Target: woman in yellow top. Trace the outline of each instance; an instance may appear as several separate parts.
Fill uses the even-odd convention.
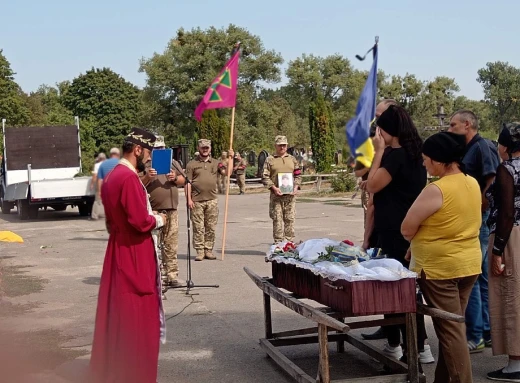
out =
[[[479,241],[479,231],[481,223],[481,197],[480,188],[477,181],[463,172],[462,160],[465,150],[465,140],[463,136],[447,132],[441,132],[432,136],[425,141],[422,152],[425,166],[430,175],[440,178],[424,189],[409,210],[402,224],[401,230],[404,237],[412,243],[407,257],[411,257],[410,269],[418,273],[420,277],[418,281],[427,303],[431,306],[442,310],[464,316],[470,293],[474,283],[481,271],[481,253]],[[434,382],[439,383],[451,382],[472,383],[471,363],[466,339],[465,324],[433,318],[434,327],[439,340],[439,355]]]

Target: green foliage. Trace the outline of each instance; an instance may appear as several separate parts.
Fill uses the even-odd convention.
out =
[[[23,125],[27,124],[30,120],[30,112],[26,105],[25,99],[26,97],[14,79],[15,72],[12,70],[9,62],[3,54],[3,50],[0,49],[0,119],[6,119],[6,123],[10,126]],[[3,153],[3,136],[0,129],[0,149]]]
[[[6,119],[9,126],[26,124],[30,121],[29,110],[25,104],[24,95],[22,91],[14,79],[15,72],[12,70],[9,62],[3,54],[3,50],[0,50],[0,119]]]
[[[484,89],[485,99],[488,103],[490,107],[494,124],[494,129],[498,131],[503,122],[511,122],[519,118],[520,110],[520,68],[513,67],[510,63],[497,61],[498,62],[487,62],[486,67],[479,70],[477,81],[481,83]]]
[[[80,121],[84,168],[89,172],[94,153],[120,145],[123,137],[132,126],[139,125],[164,135],[168,145],[187,143],[196,151],[196,140],[204,135],[213,141],[213,156],[218,157],[221,151],[229,148],[230,109],[214,111],[199,125],[193,117],[193,111],[229,56],[234,43],[241,40],[241,55],[234,133],[234,147],[241,150],[271,150],[275,136],[280,134],[288,136],[289,145],[308,148],[312,142],[320,171],[332,164],[334,149],[342,149],[344,161],[348,158],[344,123],[354,116],[356,105],[368,74],[367,70],[355,70],[347,58],[337,54],[322,57],[305,53],[288,63],[285,73],[288,82],[279,85],[283,60],[280,54],[263,45],[261,38],[238,26],[230,25],[223,28],[194,28],[190,30],[179,29],[163,51],[141,61],[139,71],[146,74],[146,87],[141,91],[108,68],[90,70],[71,81],[64,81],[53,86],[42,85],[38,90],[25,94],[15,81],[10,64],[0,49],[0,118],[6,118],[8,125],[54,125],[73,124],[73,115],[79,115]],[[501,123],[520,119],[520,70],[506,62],[488,62],[478,73],[477,81],[483,86],[485,100],[471,100],[458,94],[459,88],[454,78],[439,76],[426,82],[412,74],[390,75],[378,70],[379,98],[394,98],[409,111],[422,136],[426,137],[434,132],[423,127],[438,125],[437,108],[443,104],[447,124],[451,114],[458,109],[470,109],[478,115],[482,135],[495,139]]]
[[[320,173],[323,172],[330,172],[334,161],[335,146],[333,124],[331,115],[333,114],[330,107],[326,102],[321,94],[318,94],[316,100],[309,106],[309,121],[311,141],[313,156],[316,162],[316,171]]]
[[[195,143],[199,139],[209,139],[212,143],[212,158],[220,158],[222,151],[227,151],[229,148],[230,124],[224,119],[219,117],[215,109],[211,109],[205,111],[200,122],[197,122],[197,136],[195,136]]]
[[[236,117],[236,127],[242,129],[248,126],[247,117],[249,102],[265,83],[280,82],[280,65],[283,61],[280,55],[274,51],[265,49],[259,37],[252,34],[245,29],[230,24],[227,28],[218,29],[212,26],[206,30],[197,28],[187,31],[179,29],[162,54],[155,53],[152,57],[141,61],[140,72],[144,72],[147,77],[144,98],[146,102],[156,104],[156,120],[160,131],[166,136],[182,135],[191,140],[196,130],[196,122],[193,117],[193,112],[213,80],[217,75],[228,58],[235,43],[240,40],[242,52],[240,64]]]
[[[120,146],[124,137],[132,127],[138,124],[140,97],[138,88],[125,80],[119,75],[107,68],[99,69],[92,69],[74,79],[63,95],[63,105],[79,117],[92,123],[92,131],[95,142],[96,148],[103,151],[108,151],[113,146]]]
[[[257,178],[257,167],[252,166],[248,166],[245,170],[246,170],[245,175],[246,175],[246,179],[250,179]]]
[[[409,112],[417,128],[420,132],[425,126],[439,126],[439,120],[434,116],[438,111],[440,104],[444,107],[445,112],[448,116],[456,110],[454,106],[455,98],[455,93],[460,90],[454,79],[441,76],[436,78],[432,81],[422,81],[417,79],[415,75],[407,74],[404,77],[400,76],[392,76],[387,80],[383,81],[379,90],[379,94],[381,98],[390,98],[394,99]]]
[[[356,189],[357,183],[355,177],[351,173],[345,172],[341,172],[335,177],[331,178],[331,186],[334,192],[350,192]]]

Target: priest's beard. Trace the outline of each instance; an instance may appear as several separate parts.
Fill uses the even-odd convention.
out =
[[[145,171],[144,154],[143,152],[139,157],[136,158],[136,170],[139,172],[143,172]]]

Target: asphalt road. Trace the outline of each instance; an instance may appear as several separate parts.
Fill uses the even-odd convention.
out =
[[[0,230],[10,230],[24,237],[24,244],[0,243],[0,262],[6,295],[0,307],[0,369],[5,382],[78,382],[88,362],[101,270],[107,239],[103,221],[91,221],[80,217],[76,211],[55,212],[50,209],[34,221],[19,221],[15,212],[8,216],[0,216]],[[247,266],[261,276],[270,276],[270,265],[263,260],[272,240],[272,228],[268,213],[268,196],[264,194],[247,194],[243,196],[230,195],[225,260],[192,262],[194,285],[219,284],[219,288],[194,288],[191,295],[186,295],[184,290],[169,290],[165,303],[168,341],[161,349],[159,364],[159,382],[194,383],[247,382],[258,383],[291,382],[287,375],[272,362],[259,347],[258,339],[263,336],[262,294],[244,272],[242,267]],[[297,207],[297,240],[326,237],[336,239],[350,239],[359,243],[362,237],[363,213],[355,200],[353,206],[344,206],[345,202],[352,203],[350,198],[335,197],[327,200],[301,197]],[[381,367],[369,357],[348,345],[344,354],[336,354],[335,345],[331,344],[331,370],[333,379],[377,375]],[[312,376],[316,376],[318,362],[317,345],[284,347],[285,354]],[[312,325],[309,321],[277,303],[273,303],[274,330],[286,330]],[[483,353],[472,355],[474,382],[485,382],[485,373],[502,366],[506,359],[493,357],[487,348]],[[187,231],[184,199],[181,195],[179,253],[181,277],[186,278]],[[220,197],[220,214],[215,255],[220,256],[225,198]],[[435,356],[437,348],[434,331],[428,318],[430,342]],[[424,370],[432,382],[434,365],[427,365]]]

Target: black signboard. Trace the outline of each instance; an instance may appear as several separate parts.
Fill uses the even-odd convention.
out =
[[[266,150],[262,150],[258,156],[258,164],[257,177],[261,177],[265,161],[269,155],[269,154]]]

